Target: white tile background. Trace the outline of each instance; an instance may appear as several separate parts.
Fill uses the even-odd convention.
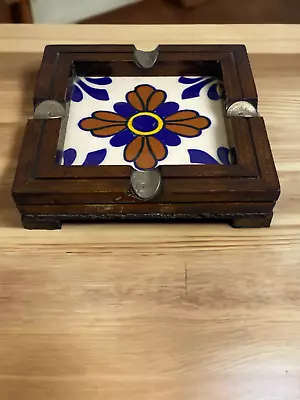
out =
[[[201,136],[194,138],[185,138],[181,137],[181,144],[178,146],[168,146],[168,154],[167,158],[159,163],[159,165],[175,165],[190,164],[188,149],[200,149],[206,151],[213,157],[218,160],[217,153],[218,147],[223,146],[228,147],[227,135],[225,125],[223,111],[223,100],[214,101],[206,97],[210,84],[201,90],[200,97],[181,100],[182,91],[189,86],[178,83],[178,77],[158,77],[112,77],[112,83],[106,86],[99,86],[88,83],[88,85],[100,88],[107,89],[110,97],[110,101],[102,101],[96,100],[85,93],[82,102],[71,102],[64,147],[65,150],[71,147],[77,149],[77,157],[73,165],[82,165],[88,152],[94,151],[104,148],[108,149],[106,158],[101,165],[133,165],[133,163],[127,163],[123,157],[123,153],[125,146],[121,147],[112,147],[109,143],[111,137],[107,138],[101,138],[95,137],[89,132],[81,130],[78,126],[78,122],[85,117],[89,117],[94,111],[113,111],[113,105],[117,102],[124,102],[126,93],[134,89],[134,87],[140,84],[149,84],[153,86],[157,89],[161,89],[167,92],[167,101],[176,101],[180,106],[179,110],[189,109],[198,111],[200,115],[208,116],[212,123],[210,127],[202,132]]]

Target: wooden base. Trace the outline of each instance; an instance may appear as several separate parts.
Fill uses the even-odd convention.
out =
[[[44,218],[32,216],[22,216],[21,220],[24,228],[32,230],[32,229],[51,230],[61,229],[62,224],[60,220],[59,219],[51,218]]]
[[[138,221],[142,220],[146,221],[156,219],[161,221],[164,220],[170,222],[170,221],[177,222],[175,220],[182,221],[182,219],[189,220],[208,221],[212,220],[216,221],[220,221],[224,220],[224,222],[229,221],[232,227],[237,228],[255,228],[268,227],[270,226],[273,214],[259,215],[253,215],[245,217],[228,218],[228,216],[224,217],[220,216],[216,217],[212,215],[209,217],[205,216],[205,218],[200,215],[192,217],[184,218],[176,217],[175,215],[171,216],[158,217],[143,215],[131,215],[125,216],[117,215],[113,216],[101,215],[71,215],[44,217],[45,216],[22,215],[22,223],[25,229],[39,229],[52,230],[61,229],[62,225],[62,220],[69,221],[74,221],[75,220],[88,222],[89,221],[115,221],[134,220]]]
[[[271,223],[273,215],[273,214],[269,215],[263,215],[247,217],[240,217],[234,218],[231,222],[232,227],[237,228],[256,228],[269,227]]]

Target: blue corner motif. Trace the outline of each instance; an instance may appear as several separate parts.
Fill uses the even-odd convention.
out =
[[[225,147],[219,147],[217,151],[217,154],[220,161],[217,160],[205,151],[196,149],[189,149],[188,151],[190,158],[190,162],[196,164],[217,164],[230,165],[229,154],[229,149]]]
[[[107,153],[107,149],[102,149],[91,152],[88,153],[85,160],[82,165],[85,166],[95,166],[99,165],[103,162],[105,158]],[[77,152],[74,148],[70,148],[66,150],[65,150],[62,155],[63,159],[63,165],[66,166],[72,166],[75,161],[77,156]]]
[[[210,86],[207,94],[208,98],[215,101],[221,99],[223,95],[223,87],[218,83],[214,77],[187,77],[181,76],[178,81],[180,83],[185,85],[189,85],[187,88],[183,90],[182,95],[182,99],[187,99],[192,98],[199,97],[202,89],[208,85]]]
[[[102,86],[112,84],[112,79],[108,77],[104,77],[102,78],[85,78],[85,82],[81,79],[76,80],[73,87],[71,97],[72,101],[79,102],[83,100],[83,93],[86,93],[94,99],[98,100],[109,101],[109,95],[106,89],[99,88],[95,88],[94,86],[89,85],[89,84]]]
[[[73,148],[68,148],[70,149],[65,150],[62,155],[63,159],[63,165],[66,166],[71,166],[74,162],[76,158],[77,154],[76,150]]]
[[[95,166],[100,165],[104,160],[106,156],[107,152],[107,150],[105,149],[101,149],[99,150],[98,150],[88,153],[85,160],[82,165],[85,166]]]

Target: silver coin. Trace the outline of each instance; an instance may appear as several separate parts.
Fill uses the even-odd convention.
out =
[[[34,112],[34,118],[37,119],[46,119],[59,118],[63,118],[65,115],[65,108],[58,102],[54,100],[46,100],[39,104],[36,108]]]
[[[134,49],[133,58],[135,62],[139,67],[146,68],[150,68],[154,65],[157,60],[158,56],[158,47],[155,49],[151,51],[145,51],[139,50],[135,47]]]
[[[133,192],[137,197],[141,199],[146,200],[150,199],[154,197],[158,194],[161,187],[161,176],[158,170],[154,170],[144,171],[134,171],[131,176],[131,185]]]
[[[234,103],[227,109],[227,116],[232,117],[239,116],[248,118],[255,117],[259,116],[259,115],[256,109],[253,105],[246,101],[238,101]]]

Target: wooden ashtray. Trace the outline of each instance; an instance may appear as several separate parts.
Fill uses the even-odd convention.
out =
[[[28,121],[12,191],[13,197],[22,216],[24,228],[59,229],[62,221],[151,219],[168,220],[173,219],[226,220],[236,227],[266,227],[270,225],[275,204],[280,192],[279,184],[263,120],[257,112],[258,98],[246,50],[242,45],[161,46],[151,52],[143,52],[130,45],[80,45],[46,46],[34,94],[34,118]]]

